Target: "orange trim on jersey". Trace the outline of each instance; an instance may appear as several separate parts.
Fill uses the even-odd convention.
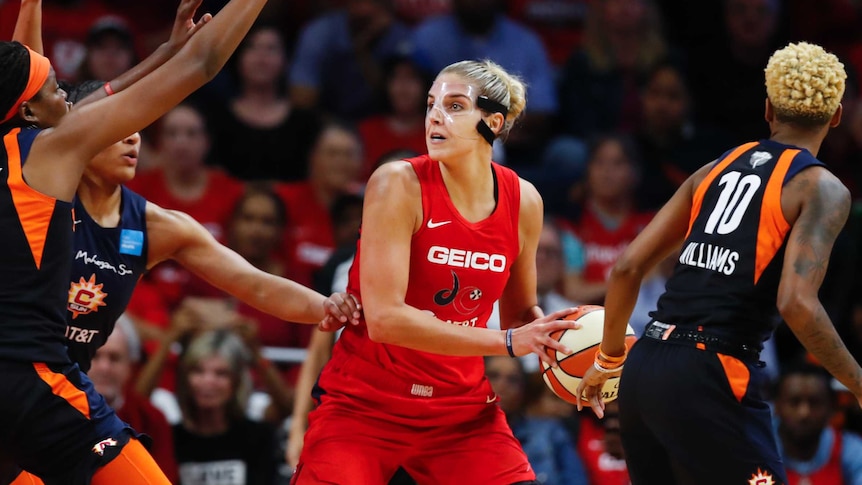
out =
[[[50,386],[53,394],[66,400],[72,406],[84,415],[88,419],[90,419],[90,408],[88,399],[85,392],[79,389],[67,379],[65,375],[53,372],[43,363],[33,363],[34,368],[38,374],[40,378]]]
[[[748,150],[758,144],[757,142],[750,142],[736,148],[710,170],[698,186],[693,196],[689,227],[685,238],[689,236],[695,220],[699,213],[707,190],[715,179],[723,170],[740,156]]]
[[[723,354],[717,353],[717,355],[723,368],[731,389],[738,402],[741,402],[747,390],[750,379],[750,372],[746,365],[737,358]]]
[[[39,478],[25,471],[21,471],[19,474],[9,485],[44,485],[44,482]]]
[[[137,439],[132,438],[122,449],[117,457],[95,471],[92,480],[92,484],[115,484],[122,483],[144,485],[170,485],[170,482],[150,454]]]
[[[48,231],[56,203],[56,199],[40,193],[26,184],[23,178],[21,154],[17,141],[17,136],[21,129],[13,129],[4,138],[4,144],[7,149],[9,174],[7,184],[10,190],[14,206],[32,253],[36,267],[40,269]]]
[[[796,149],[788,149],[782,153],[768,181],[763,195],[757,236],[754,275],[754,281],[755,285],[782,245],[785,237],[790,227],[784,216],[781,205],[781,197],[784,180],[793,160],[800,150]]]

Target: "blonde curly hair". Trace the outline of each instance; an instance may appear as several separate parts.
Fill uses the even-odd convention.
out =
[[[834,54],[828,53],[821,46],[804,42],[790,44],[774,53],[769,59],[765,72],[767,95],[775,110],[776,118],[780,121],[800,124],[806,126],[819,126],[827,124],[838,108],[844,93],[847,76],[843,65]]]

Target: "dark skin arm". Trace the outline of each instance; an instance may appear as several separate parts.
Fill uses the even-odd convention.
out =
[[[608,283],[608,290],[605,302],[605,319],[601,350],[609,356],[621,356],[626,352],[625,343],[626,328],[637,299],[640,286],[644,276],[682,244],[688,229],[694,191],[711,168],[712,164],[703,167],[690,177],[627,248],[613,268]],[[604,404],[599,391],[609,377],[618,376],[619,372],[609,374],[599,372],[590,367],[575,393],[587,399],[596,415],[601,418],[604,414]]]
[[[23,171],[28,184],[41,193],[61,200],[70,201],[75,193],[84,168],[95,155],[110,145],[149,125],[216,75],[236,48],[258,15],[267,0],[232,0],[173,57],[153,72],[123,91],[74,110],[65,115],[56,127],[42,131],[34,142]]]
[[[782,197],[782,206],[789,221],[795,219],[788,239],[778,292],[777,303],[780,314],[799,340],[829,372],[859,398],[862,394],[862,370],[842,341],[818,297],[818,293],[827,269],[834,242],[846,222],[849,213],[851,201],[849,192],[837,178],[823,167],[812,167],[795,176],[788,184],[784,193],[791,195],[786,199]]]
[[[44,48],[41,33],[42,16],[41,15],[41,0],[21,0],[21,4],[13,35],[12,40],[17,41],[29,47],[36,52],[44,55]]]

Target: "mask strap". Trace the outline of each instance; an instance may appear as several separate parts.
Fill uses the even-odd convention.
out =
[[[491,113],[501,113],[505,118],[508,113],[508,108],[501,104],[488,98],[487,96],[479,96],[475,105],[484,111]],[[492,145],[496,135],[484,121],[480,119],[477,124],[477,130],[488,143]]]

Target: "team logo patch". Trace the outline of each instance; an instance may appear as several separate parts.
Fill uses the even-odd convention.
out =
[[[765,164],[774,157],[768,152],[755,151],[750,158],[750,163],[753,169]]]
[[[78,282],[72,282],[69,290],[68,309],[72,314],[73,319],[80,315],[98,311],[99,307],[107,305],[104,301],[108,294],[102,291],[103,284],[96,284],[95,274],[92,274],[88,281],[81,277]]]
[[[92,451],[100,456],[103,456],[106,448],[110,446],[111,447],[117,446],[117,441],[111,438],[106,439],[99,442],[93,446]]]
[[[772,476],[769,472],[761,470],[759,467],[757,473],[752,475],[752,476],[749,480],[749,485],[777,485]]]

